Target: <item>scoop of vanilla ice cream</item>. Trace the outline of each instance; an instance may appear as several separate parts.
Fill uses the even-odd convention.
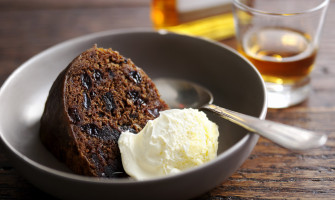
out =
[[[202,164],[211,160],[217,156],[218,140],[219,133],[217,125],[209,120],[204,112],[194,109],[173,109],[160,112],[160,116],[154,120],[150,120],[138,135],[127,131],[122,133],[118,142],[121,154],[122,161],[124,169],[128,174],[136,179],[141,180],[153,178],[170,174],[174,174],[179,172]]]

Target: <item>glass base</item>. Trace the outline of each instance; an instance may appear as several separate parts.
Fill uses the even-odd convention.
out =
[[[309,77],[295,84],[285,85],[266,82],[265,85],[266,85],[268,102],[268,108],[286,108],[297,104],[300,103],[305,100],[308,96],[311,89],[310,83],[310,79]]]

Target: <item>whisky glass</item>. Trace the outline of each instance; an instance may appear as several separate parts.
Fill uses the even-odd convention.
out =
[[[310,74],[313,69],[319,46],[319,40],[329,0],[233,0],[233,9],[238,51],[250,61],[251,61],[261,74],[265,82],[267,91],[268,103],[268,108],[285,108],[302,102],[307,98],[310,93],[311,88],[310,83]]]

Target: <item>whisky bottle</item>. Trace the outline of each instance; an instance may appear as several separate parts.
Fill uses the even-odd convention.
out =
[[[234,29],[233,16],[231,12],[231,5],[230,0],[152,0],[151,5],[151,18],[154,28],[158,30],[163,29],[173,32],[203,37],[219,41],[230,37],[234,35]]]

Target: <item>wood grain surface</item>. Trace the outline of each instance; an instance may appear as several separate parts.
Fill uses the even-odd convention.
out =
[[[331,0],[323,32],[315,69],[312,73],[312,91],[307,101],[290,108],[277,110],[273,109],[268,110],[267,119],[316,131],[327,133],[329,138],[325,146],[320,149],[299,153],[286,150],[265,139],[261,138],[249,158],[232,176],[212,190],[195,199],[325,199],[335,199],[335,0]],[[137,27],[151,27],[149,0],[75,0],[71,1],[61,0],[33,0],[29,1],[23,0],[1,0],[0,5],[0,86],[9,75],[26,60],[38,53],[60,42],[79,36],[95,32],[114,29]],[[32,185],[21,176],[12,166],[0,145],[0,199],[49,199],[53,198]],[[221,42],[235,48],[235,39],[231,38]]]

